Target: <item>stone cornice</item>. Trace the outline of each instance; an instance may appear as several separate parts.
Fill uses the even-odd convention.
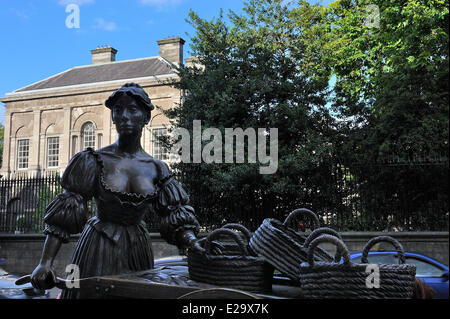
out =
[[[23,101],[37,99],[50,98],[94,93],[115,91],[119,86],[128,82],[138,82],[142,87],[157,86],[162,86],[167,85],[164,81],[178,79],[176,74],[172,73],[167,75],[127,79],[123,79],[111,81],[99,82],[75,85],[27,91],[7,93],[5,97],[0,99],[0,102],[6,103],[19,101]]]

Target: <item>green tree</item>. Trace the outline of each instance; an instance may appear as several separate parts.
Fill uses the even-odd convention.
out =
[[[314,47],[320,54],[317,65],[323,66],[336,77],[334,92],[334,111],[343,120],[341,130],[345,137],[346,154],[354,154],[362,161],[376,161],[392,155],[404,158],[412,158],[416,156],[448,156],[449,74],[448,45],[449,35],[448,2],[443,0],[418,1],[414,0],[357,0],[353,1],[341,0],[321,8],[319,21],[314,28],[306,30],[310,38],[318,34],[322,36],[320,40],[312,41]]]
[[[331,128],[333,120],[326,107],[328,92],[328,79],[324,77],[309,77],[303,71],[304,47],[301,30],[292,18],[293,11],[280,0],[251,1],[245,4],[243,15],[230,12],[225,20],[222,11],[218,18],[208,22],[190,11],[189,22],[195,27],[196,33],[192,38],[192,51],[204,68],[179,68],[180,81],[172,84],[188,92],[183,103],[167,113],[175,126],[189,129],[192,137],[193,120],[201,120],[203,129],[210,127],[218,128],[224,137],[224,128],[278,128],[278,169],[275,174],[259,174],[260,163],[225,164],[215,163],[206,164],[182,163],[175,165],[181,181],[188,191],[202,223],[217,227],[225,221],[241,222],[254,228],[266,217],[281,217],[296,207],[309,207],[316,210],[331,206],[331,196],[327,196],[331,183],[332,145],[330,141],[333,132]]]
[[[445,227],[445,214],[448,210],[448,185],[449,79],[448,41],[449,37],[448,2],[443,0],[418,1],[412,0],[392,0],[388,1],[368,0],[334,1],[329,7],[311,6],[297,9],[296,19],[309,22],[310,27],[304,29],[310,41],[308,48],[310,72],[335,77],[336,81],[333,90],[333,114],[340,119],[335,142],[339,156],[349,163],[378,163],[398,161],[404,164],[421,161],[420,165],[377,166],[372,168],[352,167],[352,173],[359,182],[364,214],[373,214],[373,219],[389,227],[394,224],[400,228],[398,217],[410,217],[417,228],[426,221],[433,227]],[[434,164],[444,158],[442,165]],[[395,215],[389,215],[388,211],[395,211]],[[435,212],[442,212],[438,219]],[[429,162],[434,165],[421,165]]]
[[[425,225],[431,229],[442,227],[448,207],[448,7],[444,0],[419,1],[409,0],[346,0],[336,1],[328,6],[314,5],[302,0],[290,5],[280,0],[264,0],[246,2],[243,15],[230,12],[225,19],[221,11],[218,18],[207,22],[192,11],[188,17],[197,32],[192,39],[192,51],[204,68],[179,68],[180,81],[174,85],[188,92],[183,104],[167,113],[176,126],[187,128],[192,133],[192,120],[201,120],[204,128],[215,127],[224,132],[224,128],[247,127],[279,128],[279,167],[275,175],[261,175],[258,171],[259,164],[177,164],[176,168],[189,193],[203,223],[216,226],[226,221],[236,221],[255,226],[265,217],[278,217],[299,206],[308,207],[324,215],[360,217],[359,229],[375,230],[394,229],[414,230]],[[417,161],[417,156],[423,161],[440,157],[447,158],[447,166],[369,166],[394,157]],[[343,165],[335,166],[337,160]]]

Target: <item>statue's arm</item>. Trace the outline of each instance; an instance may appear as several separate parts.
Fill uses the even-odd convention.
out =
[[[194,210],[191,206],[180,203],[174,203],[166,207],[162,206],[159,207],[159,213],[162,215],[160,231],[162,237],[169,243],[175,245],[180,248],[183,249],[191,247],[197,242],[197,236],[200,226],[196,218]]]
[[[87,201],[92,197],[96,171],[96,163],[92,151],[88,150],[76,154],[71,160],[66,169],[62,177],[61,181],[64,191],[56,196],[54,200],[47,206],[44,221],[46,225],[44,232],[47,236],[43,248],[40,261],[31,276],[31,282],[34,287],[41,289],[49,289],[55,286],[56,276],[52,268],[54,260],[62,244],[69,242],[70,235],[80,233],[83,229],[87,221],[88,209]]]
[[[191,230],[186,230],[178,233],[178,242],[184,247],[190,247],[196,249],[201,249],[201,246],[199,246],[198,239],[195,233]]]
[[[158,199],[152,210],[159,214],[162,218],[160,232],[162,237],[169,243],[177,246],[182,249],[187,248],[196,248],[198,245],[197,235],[199,231],[200,227],[196,217],[194,208],[189,205],[189,197],[185,191],[168,170],[167,166],[162,161],[160,167],[162,177],[158,184],[159,192]]]
[[[46,238],[43,248],[40,261],[39,264],[41,265],[52,266],[55,258],[61,246],[62,242],[62,241],[59,237],[49,234]]]
[[[59,237],[49,234],[46,238],[43,248],[40,261],[38,265],[33,272],[31,276],[31,282],[34,287],[42,290],[49,289],[53,288],[55,286],[56,276],[54,271],[52,267],[55,258],[60,248],[62,241]]]

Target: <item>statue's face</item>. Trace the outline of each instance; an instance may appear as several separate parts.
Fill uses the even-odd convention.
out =
[[[142,129],[146,123],[146,113],[144,109],[138,104],[134,98],[127,95],[128,94],[122,94],[117,100],[112,109],[112,116],[113,122],[116,126],[118,133],[127,135],[140,133]]]

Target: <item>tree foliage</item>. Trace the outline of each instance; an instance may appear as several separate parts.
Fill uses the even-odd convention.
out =
[[[448,213],[448,167],[448,4],[442,0],[417,1],[413,0],[339,0],[327,6],[314,5],[302,0],[289,4],[281,0],[252,0],[245,3],[244,14],[220,12],[218,18],[208,21],[191,12],[188,20],[195,28],[191,49],[203,68],[179,67],[180,81],[173,84],[187,93],[183,103],[167,113],[175,126],[188,129],[192,134],[193,120],[201,120],[203,129],[214,126],[223,132],[225,128],[278,128],[279,159],[277,173],[270,175],[261,175],[258,170],[259,164],[180,163],[175,166],[203,223],[216,226],[226,221],[242,222],[248,225],[257,225],[264,217],[280,217],[296,207],[309,207],[325,216],[349,215],[349,219],[364,215],[372,217],[366,223],[372,230],[398,227],[409,214],[423,213],[432,206]],[[387,158],[400,158],[406,161],[417,161],[418,156],[424,163],[435,157],[447,157],[447,167],[403,166],[378,166],[361,170],[361,164],[378,164]],[[347,179],[354,181],[353,194],[343,190],[349,183]],[[392,207],[400,207],[408,212],[393,216]],[[358,207],[348,203],[348,198],[358,198]],[[409,216],[415,223],[424,219]]]
[[[378,164],[374,169],[362,170],[360,166],[353,167],[352,172],[359,181],[360,196],[365,199],[362,209],[386,225],[400,215],[409,215],[414,222],[432,225],[446,221],[448,227],[448,189],[449,75],[449,58],[448,53],[449,37],[448,2],[443,0],[418,1],[410,0],[373,1],[361,0],[353,1],[343,0],[333,3],[321,12],[320,22],[316,28],[307,30],[310,35],[325,34],[325,43],[319,46],[322,58],[320,65],[324,65],[336,79],[332,106],[335,114],[340,120],[337,129],[339,133],[335,142],[337,153],[350,167],[352,163]],[[395,213],[392,217],[389,212],[394,206]],[[377,205],[369,204],[375,201]]]
[[[449,37],[448,2],[441,0],[420,1],[412,0],[395,0],[387,1],[361,0],[353,1],[336,1],[323,10],[316,30],[307,30],[309,34],[319,33],[325,36],[325,43],[318,48],[322,55],[319,65],[325,65],[336,78],[333,106],[335,112],[342,120],[341,132],[345,137],[346,154],[354,153],[361,161],[376,161],[387,156],[396,156],[410,159],[416,156],[448,156],[448,130],[449,80],[448,41]]]
[[[257,223],[264,217],[284,214],[299,206],[317,206],[312,201],[326,201],[325,190],[330,181],[331,144],[329,140],[332,133],[330,126],[331,118],[326,108],[328,83],[326,79],[309,77],[302,72],[303,46],[299,40],[300,32],[290,17],[291,10],[280,1],[249,1],[242,16],[230,11],[227,22],[222,14],[212,21],[206,21],[191,11],[189,18],[197,32],[192,39],[192,50],[205,69],[180,68],[181,81],[174,85],[188,92],[183,104],[168,113],[176,126],[186,128],[192,132],[193,120],[202,120],[202,128],[214,127],[221,130],[223,137],[225,128],[278,128],[278,169],[275,174],[261,175],[258,170],[261,163],[226,164],[216,163],[206,164],[180,163],[176,167],[182,173],[181,180],[189,192],[201,219],[211,224],[219,225],[226,220],[249,223],[245,216],[259,216]]]

